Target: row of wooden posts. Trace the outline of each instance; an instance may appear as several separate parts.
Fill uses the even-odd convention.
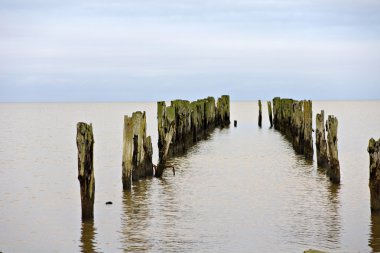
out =
[[[271,101],[268,101],[268,110],[270,125],[284,134],[287,138],[291,140],[294,148],[296,152],[304,155],[306,159],[313,159],[312,116],[312,101],[308,100],[299,101],[291,99],[282,99],[276,96],[273,100],[273,123],[272,120],[272,112]],[[329,115],[325,123],[324,110],[316,114],[316,132],[315,130],[317,162],[319,167],[325,169],[330,180],[334,183],[340,184],[340,165],[338,157],[337,135],[338,129],[338,120],[334,115]],[[371,199],[371,208],[372,212],[380,212],[380,139],[376,141],[371,137],[367,150],[370,157],[370,169],[369,184]],[[258,125],[262,127],[262,112],[261,99],[258,103],[259,110]]]
[[[132,116],[124,116],[123,144],[122,163],[122,181],[124,190],[131,190],[132,182],[150,176],[160,177],[165,167],[168,157],[184,152],[193,144],[199,140],[204,138],[208,132],[212,130],[216,127],[225,127],[230,125],[230,100],[228,95],[224,95],[218,99],[216,104],[214,97],[210,97],[192,102],[184,100],[177,100],[171,101],[171,106],[166,106],[165,102],[157,102],[159,163],[155,166],[152,161],[153,151],[151,137],[146,134],[146,113],[138,111],[133,113]],[[76,139],[78,151],[78,179],[80,183],[80,187],[82,211],[82,219],[93,219],[94,215],[95,183],[93,160],[93,154],[94,138],[91,124],[80,122],[77,125],[77,135]]]
[[[166,164],[168,157],[184,152],[192,144],[205,137],[208,132],[216,127],[224,127],[230,125],[230,98],[225,95],[218,99],[216,104],[214,98],[210,97],[192,102],[181,100],[173,100],[170,106],[166,106],[165,102],[157,102],[159,162],[157,166],[152,163],[153,151],[151,137],[146,135],[146,112],[134,112],[131,117],[124,115],[122,170],[123,189],[131,190],[132,181],[149,176],[161,176]],[[270,125],[282,133],[291,141],[296,152],[304,155],[306,159],[313,159],[312,116],[312,101],[308,100],[299,101],[291,99],[282,99],[277,97],[273,99],[273,116],[271,102],[267,102]],[[94,138],[91,124],[80,122],[77,125],[77,135],[76,139],[78,151],[78,178],[80,185],[82,212],[82,219],[92,219],[95,191],[95,184],[93,160],[93,154]],[[324,118],[324,110],[316,116],[316,132],[315,130],[317,161],[318,166],[325,168],[328,176],[333,183],[340,183],[340,167],[338,157],[337,137],[338,121],[333,115],[329,115],[326,124]],[[380,140],[370,139],[368,149],[370,157],[370,176],[369,183],[371,198],[371,211],[380,213]],[[262,110],[261,103],[259,99],[259,110],[258,125],[262,127]],[[238,121],[234,121],[235,128]]]
[[[304,100],[300,101],[291,99],[286,99],[275,97],[273,100],[273,119],[272,116],[272,108],[271,101],[267,101],[268,112],[270,124],[274,128],[284,134],[287,139],[291,141],[294,149],[298,153],[304,155],[306,159],[312,160],[314,152],[312,131],[314,131],[312,127],[312,101],[308,100]],[[322,109],[321,113],[316,115],[316,142],[317,164],[321,167],[326,169],[327,174],[332,182],[336,183],[340,183],[340,172],[338,156],[337,139],[337,134],[338,120],[332,115],[329,116],[326,124],[327,135],[327,142],[325,137],[324,116],[324,112]],[[258,125],[262,127],[262,115],[261,100],[258,101],[259,110]]]

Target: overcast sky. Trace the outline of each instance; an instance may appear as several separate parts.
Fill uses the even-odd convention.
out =
[[[0,0],[0,101],[152,101],[177,98],[194,99],[212,95],[230,94],[233,100],[271,99],[275,96],[317,99],[380,99],[380,0],[179,0]]]

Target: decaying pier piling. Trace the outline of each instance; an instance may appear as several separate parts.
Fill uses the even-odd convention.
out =
[[[310,100],[304,100],[303,104],[304,108],[303,109],[304,115],[303,136],[303,154],[307,157],[305,158],[312,159],[313,157],[314,151],[313,146],[313,142],[312,131],[313,133],[312,124],[312,101]]]
[[[380,137],[376,142],[372,137],[369,141],[369,144],[367,150],[369,154],[370,162],[369,169],[370,173],[369,178],[370,198],[371,206],[371,211],[375,213],[380,213]]]
[[[81,200],[82,214],[82,219],[93,219],[94,215],[95,184],[94,172],[93,159],[93,150],[94,142],[92,126],[82,122],[78,122],[77,125],[77,133],[76,140],[78,152],[78,178],[80,185]]]
[[[133,181],[149,176],[153,176],[153,172],[152,155],[153,151],[151,137],[146,135],[146,113],[138,111],[133,113],[131,117],[124,116],[123,146],[122,167],[122,174],[123,190],[130,190],[132,182]]]
[[[262,125],[262,107],[261,100],[258,100],[259,112],[258,121],[258,125],[261,129]]]
[[[273,120],[274,128],[278,130],[284,134],[288,139],[290,139],[296,152],[304,155],[308,159],[312,159],[313,155],[312,121],[312,101],[308,100],[299,101],[291,99],[282,99],[278,97],[273,99]]]
[[[224,95],[217,99],[216,116],[216,125],[222,127],[228,127],[230,124],[230,99],[228,95]]]
[[[327,129],[327,134],[328,156],[329,164],[328,168],[327,173],[330,179],[333,183],[340,183],[340,166],[338,158],[338,150],[337,143],[338,139],[337,136],[338,122],[337,118],[329,114],[326,127]]]
[[[323,168],[328,168],[329,164],[328,158],[327,143],[325,135],[325,127],[324,114],[324,110],[322,110],[321,113],[316,115],[316,134],[315,132],[316,140],[316,146],[317,162],[318,166],[319,166]]]
[[[158,170],[156,175],[161,176],[167,157],[182,153],[187,150],[188,147],[199,140],[204,138],[207,132],[214,129],[216,126],[221,127],[229,126],[230,122],[230,103],[229,96],[225,95],[218,99],[217,104],[215,103],[215,99],[212,97],[191,102],[184,100],[177,100],[171,101],[171,106],[166,106],[165,102],[157,102],[158,133],[159,163]]]
[[[273,126],[272,111],[271,101],[267,101],[268,112],[270,124],[270,128],[274,127]]]

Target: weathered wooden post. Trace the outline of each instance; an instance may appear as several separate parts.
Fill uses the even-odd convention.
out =
[[[218,125],[222,127],[226,127],[230,125],[230,99],[228,95],[224,95],[217,99],[217,102],[217,125]]]
[[[132,182],[140,178],[148,176],[153,175],[152,154],[152,145],[150,137],[146,135],[146,117],[145,112],[138,111],[133,113],[131,117],[124,116],[123,146],[122,167],[122,174],[123,190],[131,190]]]
[[[280,97],[277,97],[273,98],[273,124],[275,129],[278,130],[279,130],[279,119],[280,107],[281,99]]]
[[[93,135],[92,126],[82,122],[78,122],[77,125],[77,135],[76,140],[78,152],[78,178],[80,185],[81,198],[82,214],[82,219],[93,219],[94,215],[95,184],[94,172],[93,159],[93,150],[94,140]]]
[[[267,101],[268,112],[270,124],[270,128],[274,127],[273,126],[272,114],[272,110],[271,101]]]
[[[327,139],[328,149],[329,167],[327,173],[330,179],[333,183],[340,183],[340,166],[338,158],[338,153],[337,140],[338,142],[337,134],[338,122],[337,118],[331,115],[328,116],[327,125],[327,130],[328,134]]]
[[[369,154],[370,162],[369,169],[370,173],[369,178],[370,197],[371,207],[371,211],[375,213],[379,213],[380,211],[380,137],[376,142],[372,137],[369,141],[369,144],[367,150]]]
[[[298,153],[303,153],[303,134],[302,134],[304,126],[304,118],[303,105],[303,101],[293,101],[292,104],[290,115],[291,123],[290,121],[291,129],[291,135],[290,135],[292,142],[294,150]]]
[[[312,101],[310,100],[304,100],[303,103],[303,107],[304,115],[303,120],[304,124],[303,129],[303,153],[307,159],[312,159],[314,154],[313,143],[312,130],[313,132],[312,125]]]
[[[261,129],[262,125],[262,107],[261,100],[258,100],[259,112],[258,121],[258,125]]]
[[[237,127],[237,120],[234,120],[234,127]]]
[[[319,166],[323,168],[328,168],[328,163],[327,144],[325,134],[324,114],[324,110],[322,110],[321,113],[316,115],[316,130],[315,137],[316,135],[317,162],[318,166]]]
[[[166,161],[166,159],[168,155],[170,144],[175,133],[175,108],[171,106],[167,107],[166,106],[165,102],[157,102],[157,109],[158,113],[157,117],[158,123],[158,136],[159,160],[162,161]]]

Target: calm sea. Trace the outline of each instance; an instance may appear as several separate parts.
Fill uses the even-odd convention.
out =
[[[380,218],[370,215],[368,179],[369,173],[369,158],[366,148],[370,137],[380,138],[380,101],[316,101],[313,105],[314,121],[316,113],[323,109],[326,115],[333,114],[339,119],[338,144],[342,178],[340,187],[330,183],[324,172],[317,168],[316,161],[308,162],[294,152],[291,144],[278,132],[269,128],[268,116],[265,102],[263,109],[263,129],[257,126],[257,102],[232,102],[231,107],[231,120],[238,120],[238,128],[217,129],[206,139],[191,147],[186,154],[168,161],[176,167],[175,177],[169,169],[160,179],[152,178],[134,183],[132,192],[122,192],[121,172],[123,116],[142,109],[147,112],[148,134],[152,136],[153,144],[157,143],[156,103],[40,103],[0,104],[0,251],[5,252],[235,252],[301,252],[311,247],[332,252],[380,252]],[[94,149],[96,190],[94,222],[81,223],[79,183],[77,177],[76,125],[78,121],[92,122],[94,131],[95,143]],[[154,161],[157,162],[157,146],[154,145]],[[114,205],[106,206],[105,201],[112,201]]]

